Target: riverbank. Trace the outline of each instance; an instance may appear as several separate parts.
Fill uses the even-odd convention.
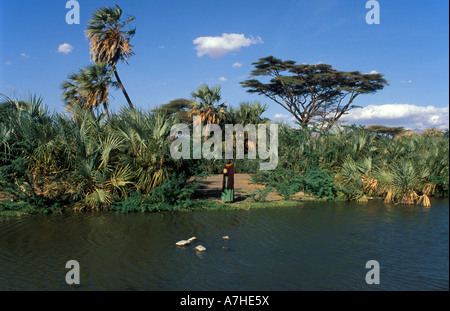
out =
[[[177,211],[182,212],[209,210],[225,210],[232,211],[256,209],[293,207],[298,206],[301,202],[314,201],[321,202],[326,201],[330,202],[345,201],[337,198],[331,200],[324,198],[318,198],[303,192],[299,192],[295,194],[288,200],[285,199],[272,189],[267,189],[262,185],[253,183],[252,175],[248,174],[235,174],[235,201],[232,203],[226,203],[221,200],[221,195],[222,175],[210,175],[202,180],[193,195],[192,201],[189,207],[170,210],[155,210],[151,212]],[[41,213],[46,214],[54,213],[73,212],[81,209],[77,206],[73,205],[54,207],[49,207],[43,211],[24,204],[22,209],[21,204],[13,202],[10,196],[5,193],[0,193],[0,216],[10,217],[17,216],[22,216]],[[383,201],[382,199],[365,196],[357,202],[363,203],[374,199]],[[137,208],[132,211],[122,210],[112,210],[112,212],[123,213],[136,212],[140,210]],[[142,212],[147,212],[143,209]]]
[[[252,182],[252,175],[248,174],[235,174],[235,202],[247,201],[248,202],[252,200],[271,202],[283,200],[283,197],[279,195],[273,190],[269,190],[265,191],[265,187],[262,185],[256,184]],[[221,202],[221,192],[223,177],[220,173],[216,175],[211,175],[202,180],[200,184],[195,191],[194,195],[194,199],[199,200],[197,199],[211,200]],[[293,197],[298,198],[305,197],[304,192],[299,192]],[[264,193],[263,197],[259,196],[263,191]]]
[[[226,203],[219,200],[211,199],[196,199],[189,208],[184,208],[176,209],[176,211],[183,212],[207,210],[227,210],[231,211],[236,210],[248,210],[253,209],[274,208],[293,207],[306,200],[300,200],[302,199],[284,200],[282,199],[269,201],[257,202],[250,199],[243,200],[230,203]],[[28,208],[23,209],[7,210],[0,210],[0,216],[4,216],[8,217],[15,216],[22,216],[40,213],[40,211],[33,211]],[[65,212],[74,212],[74,208],[69,205],[58,210],[60,213]],[[308,200],[314,200],[319,201],[321,200],[310,198]]]
[[[176,210],[185,212],[189,211],[210,210],[246,210],[253,209],[290,207],[298,205],[302,201],[321,200],[300,192],[291,198],[291,200],[286,200],[282,197],[272,190],[265,192],[265,186],[252,183],[252,179],[250,174],[235,174],[235,201],[232,203],[226,203],[220,200],[221,192],[222,175],[213,175],[209,176],[202,181],[195,191],[193,197],[193,202],[189,208],[181,208]],[[18,207],[21,203],[13,203],[7,194],[0,193],[0,204],[10,205],[15,207],[8,210],[0,210],[0,216],[21,216],[35,213],[32,208],[27,206],[23,208]],[[61,212],[74,210],[74,206],[66,206],[57,209]],[[266,193],[261,196],[262,191]]]
[[[252,182],[252,175],[248,174],[235,174],[235,201],[232,203],[226,203],[221,200],[222,174],[208,176],[202,181],[194,194],[194,206],[188,210],[241,210],[256,209],[274,207],[289,207],[294,206],[303,201],[316,200],[320,200],[309,195],[305,195],[302,191],[296,194],[290,200],[286,200],[275,191],[270,189],[266,189],[263,185],[256,184]]]

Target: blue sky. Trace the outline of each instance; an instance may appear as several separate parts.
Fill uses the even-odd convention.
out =
[[[89,45],[84,33],[87,22],[96,8],[118,4],[126,14],[137,17],[132,24],[137,30],[132,42],[136,54],[127,63],[118,66],[120,76],[135,106],[145,109],[152,108],[178,98],[190,98],[190,93],[203,83],[222,86],[222,98],[231,106],[236,106],[242,101],[259,101],[270,106],[265,116],[272,119],[290,121],[289,113],[265,97],[247,93],[238,83],[248,78],[252,68],[251,63],[269,55],[308,64],[325,63],[344,71],[358,70],[364,73],[375,71],[384,74],[390,85],[376,94],[357,97],[356,104],[364,108],[354,110],[347,118],[350,123],[391,125],[417,129],[428,127],[448,128],[449,97],[449,3],[445,0],[420,1],[380,0],[380,24],[366,24],[366,0],[283,0],[273,1],[261,0],[217,1],[213,0],[121,1],[79,0],[81,17],[80,24],[68,25],[65,19],[67,11],[64,0],[32,0],[12,1],[0,0],[0,92],[8,95],[30,91],[43,96],[51,110],[64,112],[60,87],[68,75],[89,64]],[[112,92],[111,109],[116,110],[127,103],[121,92]]]

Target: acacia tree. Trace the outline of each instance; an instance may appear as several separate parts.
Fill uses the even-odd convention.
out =
[[[290,60],[284,61],[269,55],[252,64],[256,67],[251,73],[251,77],[268,77],[272,79],[266,84],[256,79],[251,79],[241,82],[242,87],[248,88],[247,92],[266,96],[290,112],[301,125],[306,125],[315,119],[321,119],[322,124],[329,128],[343,115],[356,106],[353,105],[355,98],[362,94],[372,94],[384,88],[388,84],[381,73],[362,74],[358,71],[346,72],[333,69],[331,65],[324,64],[310,65],[297,65],[295,61]]]
[[[189,119],[190,121],[191,119],[189,116],[189,109],[191,109],[192,105],[192,101],[184,98],[178,98],[180,99],[175,99],[170,101],[169,103],[162,105],[159,109],[166,111],[168,115],[170,115],[178,117],[181,122],[184,123],[189,123]]]
[[[395,138],[402,134],[406,132],[406,130],[402,127],[391,127],[380,125],[369,125],[371,126],[366,126],[367,129],[378,134],[382,136],[388,137]]]

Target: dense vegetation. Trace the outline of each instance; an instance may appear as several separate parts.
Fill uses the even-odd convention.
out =
[[[113,203],[131,196],[135,192],[144,196],[158,198],[158,209],[171,209],[183,204],[190,194],[187,190],[188,179],[196,174],[200,164],[196,165],[188,161],[175,161],[170,156],[170,127],[177,120],[162,110],[151,113],[147,113],[132,109],[123,109],[116,115],[112,115],[110,120],[106,120],[103,114],[97,117],[86,109],[75,106],[73,118],[58,114],[51,114],[42,102],[42,98],[31,96],[24,100],[5,98],[0,107],[0,191],[14,202],[21,202],[40,209],[48,210],[59,206],[72,204],[74,209],[108,209]],[[9,203],[3,203],[3,209],[22,207]],[[169,191],[162,191],[168,182],[171,186]]]
[[[136,110],[117,72],[117,63],[128,61],[134,54],[130,40],[135,34],[136,28],[125,29],[135,18],[122,19],[122,10],[117,6],[109,8],[101,8],[95,11],[87,25],[86,37],[90,42],[91,59],[94,63],[68,76],[61,86],[63,100],[70,115],[51,113],[40,97],[29,95],[22,98],[2,96],[0,100],[0,210],[7,211],[54,212],[66,207],[76,210],[112,210],[126,212],[186,209],[191,207],[193,194],[200,179],[208,173],[221,173],[224,160],[175,160],[170,155],[170,147],[174,138],[170,136],[171,126],[179,122],[192,123],[192,116],[200,116],[203,125],[214,123],[224,128],[224,124],[261,124],[271,122],[262,116],[267,109],[266,104],[242,102],[238,107],[231,107],[221,101],[220,87],[201,86],[191,94],[191,99],[178,99],[149,111]],[[254,64],[256,68],[252,75],[272,78],[268,84],[253,79],[241,83],[251,92],[264,95],[285,108],[297,118],[299,129],[280,124],[278,169],[268,172],[259,172],[258,160],[235,160],[237,173],[253,173],[255,182],[267,186],[252,197],[262,202],[272,188],[287,200],[301,191],[316,198],[355,200],[365,201],[370,197],[380,197],[386,202],[430,205],[430,196],[449,196],[449,135],[436,129],[429,129],[422,134],[405,131],[401,128],[338,126],[339,117],[353,107],[353,100],[361,94],[374,93],[388,84],[381,74],[365,74],[336,71],[328,65],[297,65],[292,61],[282,61],[273,57],[267,57]],[[117,113],[109,112],[109,92],[110,88],[121,88],[128,105]],[[349,93],[350,99],[341,107],[341,102]],[[246,140],[245,149],[251,147]]]
[[[279,167],[273,172],[261,172],[256,174],[255,180],[275,189],[281,195],[289,197],[301,190],[318,197],[325,197],[331,199],[340,198],[348,200],[365,200],[369,197],[383,198],[386,203],[397,203],[430,205],[429,196],[449,196],[449,141],[448,134],[435,129],[429,129],[422,134],[403,131],[404,133],[395,137],[385,136],[364,127],[353,126],[335,127],[330,131],[317,131],[311,128],[298,130],[285,126],[280,129]]]
[[[164,107],[147,112],[126,108],[106,119],[102,113],[98,116],[81,107],[74,107],[72,117],[49,112],[40,97],[30,96],[23,99],[4,97],[0,107],[0,189],[4,200],[0,204],[2,210],[27,209],[51,212],[67,206],[75,210],[92,209],[107,209],[121,211],[157,211],[191,207],[192,196],[199,179],[209,173],[220,173],[223,165],[222,160],[174,160],[170,155],[170,127],[180,120],[177,113],[171,113]],[[352,126],[334,127],[330,132],[309,127],[298,129],[280,124],[279,139],[279,162],[277,170],[266,172],[259,171],[257,160],[239,160],[235,162],[238,173],[253,173],[255,181],[275,190],[287,200],[300,191],[318,198],[354,200],[364,200],[368,197],[380,197],[387,202],[429,205],[430,196],[449,196],[449,134],[431,129],[422,134],[407,132],[394,138],[363,127]],[[256,122],[268,122],[260,117],[266,108],[259,104],[242,103],[238,108],[224,110],[223,121]]]

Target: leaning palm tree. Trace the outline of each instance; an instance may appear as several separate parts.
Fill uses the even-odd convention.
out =
[[[61,88],[63,90],[62,95],[63,100],[65,103],[67,111],[73,113],[75,107],[86,107],[86,98],[81,90],[81,81],[80,83],[81,78],[80,74],[76,73],[72,73],[74,74],[69,75],[67,80],[62,83]],[[89,107],[88,110],[92,110]],[[75,120],[75,114],[74,117]]]
[[[103,105],[105,113],[108,119],[110,119],[108,107],[109,103],[108,98],[110,87],[118,88],[118,83],[113,81],[112,80],[110,71],[107,65],[101,64],[95,64],[82,69],[81,69],[79,73],[69,75],[69,80],[64,82],[61,86],[63,90],[63,99],[65,100],[68,110],[72,111],[76,105],[84,107],[92,112],[93,108],[97,108],[99,105]]]
[[[202,85],[195,91],[191,95],[195,100],[190,111],[190,115],[196,115],[200,116],[203,124],[219,124],[224,115],[226,111],[226,103],[221,103],[216,108],[215,104],[221,101],[220,89],[221,90],[220,86],[214,87],[210,87],[206,85]]]
[[[91,60],[97,63],[105,64],[112,67],[116,79],[131,109],[134,109],[133,105],[119,77],[116,66],[119,61],[127,63],[127,59],[135,54],[129,42],[131,37],[135,34],[135,28],[130,30],[122,30],[125,26],[136,18],[132,16],[125,21],[121,21],[122,11],[118,4],[114,7],[104,7],[97,10],[93,14],[86,30],[86,36],[90,43]]]

